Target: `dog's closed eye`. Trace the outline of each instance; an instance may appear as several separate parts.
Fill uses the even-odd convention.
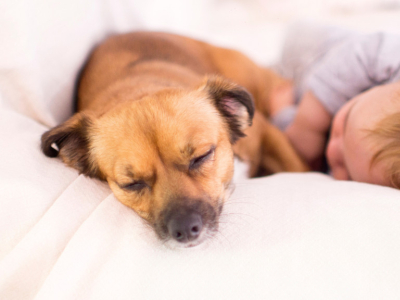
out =
[[[148,186],[146,182],[142,180],[139,180],[122,186],[122,188],[129,191],[133,191],[138,192],[142,190]]]
[[[193,158],[190,162],[189,166],[189,170],[193,170],[198,169],[201,165],[212,157],[214,153],[215,149],[215,147],[213,147],[204,154],[200,156]]]

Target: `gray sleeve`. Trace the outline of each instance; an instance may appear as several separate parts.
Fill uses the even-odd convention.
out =
[[[315,66],[308,79],[306,85],[322,103],[327,110],[334,115],[344,103],[358,94],[376,85],[387,83],[400,79],[400,36],[383,33],[376,33],[374,34],[364,35],[354,40],[348,41],[328,53],[325,58]]]
[[[284,131],[293,121],[297,112],[297,106],[293,105],[285,108],[280,111],[274,116],[271,119],[272,123],[281,130]]]

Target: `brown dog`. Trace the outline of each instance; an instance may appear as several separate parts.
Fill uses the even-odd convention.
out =
[[[261,168],[271,173],[281,171],[303,171],[307,169],[281,133],[267,121],[268,111],[268,100],[274,89],[286,82],[268,69],[260,68],[244,55],[236,51],[220,48],[195,40],[175,35],[162,33],[138,32],[109,38],[93,52],[81,75],[78,91],[78,112],[64,123],[42,134],[42,150],[49,157],[60,156],[65,163],[86,175],[108,181],[117,199],[134,210],[152,225],[160,238],[179,242],[183,245],[190,246],[197,244],[217,228],[218,220],[233,173],[233,153],[250,165],[250,176],[254,176]]]

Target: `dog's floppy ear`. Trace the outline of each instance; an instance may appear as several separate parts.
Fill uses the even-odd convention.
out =
[[[79,172],[91,177],[95,177],[100,178],[99,171],[90,158],[89,145],[89,129],[92,124],[90,117],[82,113],[77,113],[64,123],[59,125],[44,133],[41,138],[41,147],[44,154],[49,157],[55,157],[60,156],[64,163],[78,170]]]
[[[252,125],[252,121],[255,111],[254,102],[252,96],[242,87],[218,76],[214,76],[207,79],[205,88],[218,110],[225,119],[226,120],[230,130],[230,138],[232,144],[240,138],[245,136],[244,131],[247,128]]]

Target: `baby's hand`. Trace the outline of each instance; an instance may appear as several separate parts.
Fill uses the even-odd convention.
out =
[[[318,99],[314,96],[312,92],[307,92],[302,98],[295,118],[292,124],[285,131],[291,143],[303,159],[311,166],[316,166],[324,153],[324,148],[326,140],[326,133],[328,132],[332,118],[330,114],[324,107]]]

